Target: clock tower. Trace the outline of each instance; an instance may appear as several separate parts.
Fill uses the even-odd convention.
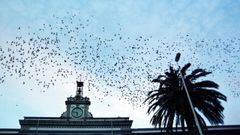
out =
[[[92,118],[92,114],[89,111],[89,107],[91,103],[88,97],[83,97],[83,89],[84,83],[82,82],[77,82],[77,88],[75,97],[68,97],[66,102],[65,100],[65,102],[67,109],[61,116],[63,118],[77,119],[88,118]]]
[[[25,117],[19,120],[21,127],[19,134],[33,135],[34,134],[49,135],[51,134],[80,135],[84,134],[93,135],[97,134],[102,135],[110,134],[127,135],[131,134],[131,126],[133,121],[128,119],[130,117],[93,117],[89,111],[90,101],[88,97],[83,97],[83,90],[84,82],[77,82],[76,95],[73,97],[69,96],[65,102],[66,106],[66,111],[62,113],[61,117]],[[0,132],[1,134],[1,129]]]

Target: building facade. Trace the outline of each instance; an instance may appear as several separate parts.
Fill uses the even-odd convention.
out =
[[[91,103],[88,97],[83,97],[83,90],[84,82],[77,82],[77,86],[76,95],[73,97],[68,97],[65,102],[66,106],[66,111],[62,113],[61,117],[25,117],[19,120],[21,128],[19,129],[18,133],[21,134],[33,135],[38,134],[44,135],[67,134],[72,135],[81,133],[82,134],[130,134],[131,130],[131,126],[133,121],[126,117],[117,117],[99,118],[95,118],[89,110],[89,107]]]

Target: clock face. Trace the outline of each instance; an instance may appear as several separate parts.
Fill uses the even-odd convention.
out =
[[[75,118],[80,118],[83,114],[83,110],[81,108],[77,107],[75,108],[71,111],[71,115]]]

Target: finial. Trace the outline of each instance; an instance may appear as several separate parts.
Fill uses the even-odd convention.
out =
[[[78,96],[82,97],[83,95],[83,86],[84,82],[79,81],[81,82],[77,81],[77,87],[76,96]]]

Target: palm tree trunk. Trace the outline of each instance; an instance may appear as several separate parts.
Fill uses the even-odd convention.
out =
[[[182,131],[184,135],[185,133],[185,127],[184,118],[181,118]]]
[[[191,118],[186,118],[186,121],[188,132],[189,135],[197,135],[195,134],[196,132],[195,133],[196,129],[195,131],[196,125],[195,127],[194,123]]]

